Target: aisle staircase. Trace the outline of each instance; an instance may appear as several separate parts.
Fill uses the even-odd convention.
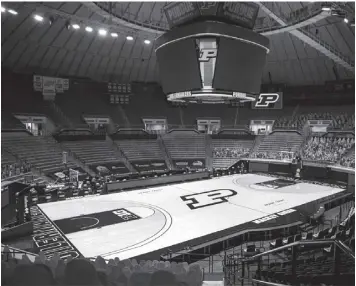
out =
[[[72,123],[69,119],[63,112],[57,104],[53,101],[49,101],[45,102],[47,107],[48,107],[51,112],[52,116],[54,117],[53,119],[55,122],[57,127],[66,127],[73,128],[73,124]]]
[[[251,154],[255,153],[258,149],[260,145],[264,140],[266,136],[264,135],[256,135],[255,138],[253,145],[251,149],[250,154]]]
[[[62,144],[58,142],[51,136],[47,136],[45,137],[44,137],[46,141],[47,142],[57,147],[57,150],[60,152],[66,151],[67,153],[67,159],[68,161],[72,161],[77,166],[81,168],[87,173],[91,176],[95,176],[96,175],[95,172],[92,171],[87,164],[80,159],[73,151],[66,147]]]
[[[119,114],[120,114],[122,118],[124,123],[125,123],[125,127],[129,127],[131,125],[129,120],[127,116],[125,111],[119,103],[117,106],[118,111],[119,109]]]
[[[137,172],[130,162],[128,158],[124,152],[121,149],[109,135],[106,135],[106,139],[108,143],[112,148],[112,149],[116,154],[117,156],[121,158],[123,162],[130,172],[135,173]]]
[[[165,161],[168,168],[171,170],[173,169],[173,163],[170,157],[167,149],[161,135],[159,133],[157,137],[157,138],[159,146],[160,146],[161,151],[164,156]]]
[[[212,137],[210,135],[206,135],[206,141],[205,139],[206,145],[206,167],[208,170],[212,170],[213,168],[213,154],[212,141]]]

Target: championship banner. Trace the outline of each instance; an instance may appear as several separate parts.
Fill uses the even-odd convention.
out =
[[[64,90],[68,90],[69,88],[69,79],[62,79],[63,87]]]
[[[131,85],[130,83],[115,83],[109,82],[107,85],[108,93],[119,94],[130,94],[132,90]]]
[[[251,103],[251,108],[254,109],[283,109],[283,93],[281,92],[278,92],[274,93],[262,93],[257,96],[255,101]]]
[[[127,168],[123,162],[105,162],[107,163],[93,164],[92,164],[89,166],[94,172],[99,173],[104,176],[106,175],[119,174],[123,174],[130,173],[129,169]]]
[[[130,162],[137,171],[142,172],[147,172],[164,171],[168,169],[164,160],[141,160],[139,161],[130,161]]]
[[[42,76],[36,75],[34,75],[33,80],[33,86],[35,91],[42,91],[43,87],[43,80]]]
[[[56,95],[56,78],[48,77],[43,77],[43,86],[42,93],[44,97],[45,100],[54,100]]]
[[[55,97],[56,93],[56,92],[61,93],[65,92],[64,91],[69,89],[69,79],[56,78],[52,77],[45,77],[37,75],[33,75],[33,87],[35,91],[42,91],[43,95],[47,97],[47,98],[54,97]]]
[[[63,83],[63,79],[59,78],[56,78],[56,90],[58,93],[62,93],[64,92]]]
[[[168,23],[170,27],[171,28],[192,20],[195,18],[200,16],[200,11],[197,2],[172,2],[163,7],[164,12]]]
[[[173,164],[176,169],[205,169],[205,159],[175,159],[174,161],[173,159]]]
[[[248,2],[224,2],[226,3],[221,3],[217,16],[222,17],[229,20],[234,23],[241,26],[252,29],[254,27],[257,16],[258,15],[259,7],[257,4]]]

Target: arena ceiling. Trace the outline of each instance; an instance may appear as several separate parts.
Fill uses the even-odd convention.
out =
[[[42,75],[69,77],[85,77],[101,81],[113,81],[122,82],[137,81],[146,82],[159,81],[159,71],[153,47],[155,39],[169,29],[163,8],[168,2],[73,2],[2,2],[1,27],[2,66],[18,72],[35,73]],[[321,84],[328,80],[354,78],[355,26],[344,22],[344,18],[320,11],[310,16],[308,11],[313,11],[314,2],[257,2],[260,8],[255,30],[269,37],[271,50],[268,56],[262,82],[286,83],[290,85]],[[340,11],[354,23],[354,2],[342,3],[332,4],[336,11]],[[293,18],[293,12],[298,13],[299,20],[304,16],[299,11],[304,8],[305,17],[296,24],[290,24],[286,19]],[[99,28],[108,31],[105,36],[98,33]],[[92,32],[87,31],[84,27],[92,27]],[[74,24],[79,25],[79,29],[74,29]],[[41,16],[35,19],[35,15]]]

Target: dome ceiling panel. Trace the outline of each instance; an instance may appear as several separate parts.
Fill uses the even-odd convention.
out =
[[[304,59],[308,58],[308,56],[306,50],[306,44],[297,38],[289,34],[288,38],[290,39],[293,46],[293,50],[295,54],[295,58],[298,59]]]
[[[19,72],[44,73],[54,76],[71,76],[90,77],[96,80],[159,81],[159,72],[154,49],[154,40],[160,32],[148,32],[120,24],[116,21],[115,16],[107,17],[103,14],[90,8],[88,3],[70,2],[65,3],[55,2],[37,3],[33,2],[19,3],[3,3],[4,6],[14,9],[19,13],[15,16],[8,13],[2,13],[2,65]],[[315,49],[289,33],[282,33],[269,36],[271,47],[263,77],[263,82],[269,82],[271,77],[274,82],[281,82],[289,84],[321,84],[326,80],[336,80],[335,70],[340,79],[354,77],[354,73],[335,63]],[[354,57],[355,46],[354,41],[354,27],[345,24],[340,18],[329,17],[307,27],[309,31],[347,56]],[[112,4],[111,8],[114,15],[154,27],[167,28],[167,22],[162,9],[168,2],[118,2]],[[309,2],[296,2],[288,3],[274,2],[276,9],[286,15],[309,4]],[[50,15],[54,17],[54,21],[51,26],[46,22],[42,23],[36,22],[33,18],[34,13],[42,13],[47,21]],[[66,24],[68,20],[81,26],[80,30],[67,29]],[[101,26],[109,31],[106,37],[99,36],[97,30]],[[260,9],[259,17],[266,17],[267,22],[276,22]],[[91,33],[84,31],[85,25],[89,25],[95,30]],[[112,38],[109,34],[113,31],[118,33],[118,38]],[[129,42],[126,38],[127,35],[132,35],[134,40]],[[152,41],[149,45],[144,44],[145,38]],[[354,4],[348,3],[350,9],[354,9]]]
[[[58,8],[60,9],[58,10],[65,12],[65,13],[74,14],[81,8],[82,4],[81,4],[77,2],[66,2]]]
[[[65,4],[62,2],[46,2],[45,5],[50,7],[54,9],[59,9]]]
[[[293,42],[291,35],[289,33],[285,35],[283,39],[284,49],[288,60],[289,59],[297,59],[299,58],[297,49],[296,48],[294,43]]]
[[[354,41],[355,37],[354,33],[353,28],[345,24],[342,19],[335,17],[331,16],[331,17],[321,20],[314,25],[309,26],[308,29],[315,35],[330,45],[340,50],[344,55],[351,56],[354,52]]]

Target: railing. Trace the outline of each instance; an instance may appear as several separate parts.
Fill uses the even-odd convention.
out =
[[[342,54],[336,49],[330,45],[323,41],[312,33],[305,29],[298,29],[298,31],[299,31],[316,42],[323,47],[341,59],[351,66],[354,67],[354,61],[353,61],[348,57]]]
[[[239,261],[243,268],[247,265],[251,266],[253,262],[257,262],[257,269],[255,273],[258,280],[261,279],[261,270],[262,266],[269,266],[270,262],[276,260],[280,260],[277,253],[286,250],[290,250],[292,255],[291,264],[291,278],[292,280],[296,279],[297,265],[298,254],[300,246],[314,246],[322,250],[331,247],[330,249],[335,249],[329,254],[333,254],[333,262],[335,266],[332,268],[333,270],[331,274],[337,275],[340,271],[336,265],[340,265],[341,261],[341,252],[345,254],[354,260],[355,256],[351,249],[344,244],[340,241],[331,239],[325,239],[321,240],[311,240],[299,241],[284,245],[271,250],[260,253],[248,258],[241,258]],[[315,252],[308,253],[314,257],[315,257]],[[303,259],[307,258],[306,257],[304,251],[303,253]],[[268,259],[264,260],[263,259],[264,256],[268,256]],[[242,278],[246,278],[243,270]],[[272,258],[270,260],[270,255],[277,255]],[[249,271],[248,275],[252,274]],[[310,248],[306,248],[307,251]]]
[[[257,283],[254,285],[258,286],[262,285],[271,286],[286,286],[288,285],[277,283],[270,282],[254,279],[250,280],[255,283]]]
[[[355,259],[355,255],[351,249],[342,242],[343,241],[337,240],[339,241],[335,241],[335,243],[339,248],[343,250],[344,253],[348,255],[353,259]]]
[[[260,33],[264,33],[281,29],[285,27],[292,26],[296,24],[304,22],[304,21],[313,17],[321,13],[322,9],[321,3],[314,3],[301,9],[292,12],[286,15],[282,10],[280,6],[276,6],[273,2],[272,7],[266,6],[266,2],[261,5],[263,5],[284,22],[285,22],[286,26],[281,26],[273,21],[271,22],[275,25],[266,27],[264,25],[267,19],[268,23],[271,23],[270,18],[266,16],[264,20],[259,20],[260,18],[256,20],[257,24],[253,30]]]
[[[294,247],[294,246],[305,245],[324,245],[331,244],[335,243],[335,240],[327,239],[325,240],[319,240],[315,241],[311,240],[299,241],[295,242],[285,245],[281,246],[271,250],[265,251],[267,252],[260,253],[249,258],[243,259],[246,261],[253,261],[260,257],[278,252],[282,250],[288,249]]]
[[[26,255],[31,262],[34,262],[35,260],[35,259],[38,255],[22,250],[18,249],[8,246],[2,245],[1,248],[1,252],[2,260],[8,261],[11,258],[18,260],[22,259],[23,255]]]

